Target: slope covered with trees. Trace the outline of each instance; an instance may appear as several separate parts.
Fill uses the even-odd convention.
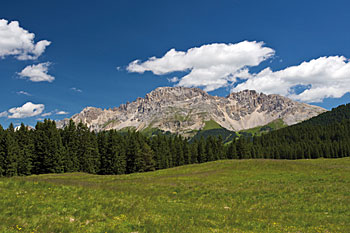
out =
[[[320,158],[318,157],[333,158],[346,157],[350,155],[350,104],[342,105],[330,111],[293,126],[288,127],[265,134],[259,137],[247,138],[241,138],[230,146],[237,148],[237,151],[244,151],[243,156],[246,158],[266,158],[285,159]]]
[[[19,129],[15,130],[12,124],[5,131],[0,125],[0,176],[10,176],[50,173],[76,172],[80,171],[95,174],[121,174],[150,171],[184,165],[226,159],[269,158],[273,159],[332,158],[346,157],[350,155],[350,105],[348,104],[296,125],[277,130],[260,136],[233,138],[231,143],[225,147],[222,136],[216,137],[212,136],[196,138],[192,140],[175,135],[157,135],[148,137],[139,132],[131,131],[121,133],[113,130],[96,133],[91,131],[82,123],[76,124],[72,121],[63,129],[57,129],[55,122],[50,120],[38,123],[32,131],[22,124]]]

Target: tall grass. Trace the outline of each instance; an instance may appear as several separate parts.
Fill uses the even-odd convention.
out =
[[[227,160],[186,166],[146,173],[116,176],[102,176],[79,173],[41,175],[37,176],[4,178],[0,178],[0,232],[350,232],[350,157],[341,159],[325,159],[292,161],[270,160]]]

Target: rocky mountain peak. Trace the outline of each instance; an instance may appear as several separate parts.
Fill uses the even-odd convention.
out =
[[[149,128],[156,128],[174,133],[187,134],[196,130],[202,129],[207,121],[214,121],[224,128],[234,131],[251,128],[258,126],[265,125],[277,119],[282,119],[286,124],[291,125],[310,118],[327,110],[319,107],[297,102],[278,95],[268,95],[251,90],[246,90],[231,94],[226,97],[215,97],[198,88],[174,87],[160,87],[145,95],[144,98],[138,98],[133,102],[120,105],[119,107],[107,110],[103,110],[99,108],[89,107],[85,108],[81,113],[77,114],[72,117],[73,121],[86,123],[91,129],[96,131],[113,129],[134,128],[137,130],[141,130]],[[69,122],[69,118],[57,123],[58,127],[63,127]]]
[[[157,101],[164,100],[173,101],[186,100],[191,99],[197,97],[208,97],[209,95],[204,91],[198,88],[177,87],[159,87],[154,90],[146,95],[145,99],[151,101]]]

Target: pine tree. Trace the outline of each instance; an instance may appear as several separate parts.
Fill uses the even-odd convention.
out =
[[[99,172],[100,162],[100,160],[96,135],[88,129],[88,127],[81,122],[77,125],[77,130],[78,144],[79,146],[77,155],[79,160],[80,160],[80,165],[81,171],[95,174]]]
[[[134,173],[139,171],[145,166],[144,162],[142,158],[140,144],[138,140],[137,141],[137,136],[135,132],[128,132],[128,135],[126,143],[126,148],[127,168],[127,173]]]
[[[9,177],[18,175],[18,159],[20,151],[20,149],[16,140],[13,123],[11,123],[6,131],[4,142],[5,155],[4,162],[4,174]]]
[[[237,155],[239,159],[243,159],[248,158],[250,157],[249,150],[247,144],[246,139],[242,137],[243,138],[240,138],[237,142],[236,151],[237,149]]]
[[[142,167],[140,167],[139,166],[138,171],[142,172],[145,171],[154,171],[155,169],[154,153],[151,148],[147,143],[143,143],[141,147],[141,151],[140,151],[142,159]]]
[[[64,149],[62,143],[61,137],[59,132],[54,121],[49,120],[45,119],[44,122],[38,122],[36,126],[34,137],[35,142],[34,145],[35,149],[34,158],[33,160],[34,166],[33,172],[38,174],[49,173],[59,173],[64,172],[63,159]]]
[[[237,159],[238,157],[236,147],[236,140],[235,137],[229,145],[227,151],[227,158],[230,159]]]
[[[103,174],[125,174],[126,170],[126,161],[125,144],[121,137],[114,130],[110,130],[108,134],[108,141],[107,146],[108,147],[101,151],[106,154],[104,156],[100,153],[101,159],[101,167],[103,167],[105,173]]]
[[[97,137],[98,149],[100,157],[100,163],[99,174],[113,174],[111,170],[109,169],[111,166],[111,160],[109,157],[109,152],[108,152],[110,144],[109,142],[111,139],[110,140],[111,135],[111,131],[107,132],[108,131],[103,131],[98,133]]]
[[[184,159],[184,164],[191,164],[192,162],[192,157],[191,148],[187,141],[185,139],[183,142],[183,147],[182,145],[183,149]]]
[[[61,132],[62,137],[62,141],[64,148],[64,153],[65,151],[63,158],[64,168],[65,172],[76,172],[81,170],[80,166],[80,162],[78,156],[78,147],[80,146],[78,142],[77,129],[75,124],[73,120],[71,118],[68,124]]]
[[[194,164],[199,162],[198,149],[198,143],[196,140],[195,142],[191,144],[190,148],[191,152],[191,163]]]
[[[32,171],[33,165],[32,163],[34,150],[34,144],[32,134],[32,132],[22,123],[19,129],[16,133],[16,136],[19,148],[18,165],[18,175],[30,175]]]
[[[175,155],[176,159],[176,166],[181,166],[185,164],[184,153],[183,149],[183,145],[182,141],[183,141],[181,136],[175,138],[175,149],[176,157]]]
[[[5,146],[5,132],[2,126],[0,124],[0,177],[5,175],[5,166],[4,168],[5,154],[6,151]]]
[[[206,144],[203,137],[201,137],[197,144],[198,157],[198,161],[199,163],[203,163],[207,161],[207,156],[205,150],[205,144]]]

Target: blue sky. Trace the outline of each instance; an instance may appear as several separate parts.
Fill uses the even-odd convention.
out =
[[[0,124],[7,127],[11,121],[16,125],[21,122],[35,126],[36,120],[47,117],[56,120],[71,116],[87,106],[110,108],[143,96],[159,86],[197,86],[209,91],[212,95],[226,96],[232,91],[248,88],[269,93],[275,92],[298,100],[318,105],[328,109],[350,101],[350,69],[348,61],[350,57],[350,23],[348,11],[350,7],[349,1],[298,1],[259,0],[203,1],[18,1],[14,0],[1,3],[0,18],[6,20],[0,32],[0,116]],[[5,41],[9,32],[5,30],[13,20],[19,22],[18,28],[28,32],[19,30],[17,34],[10,34],[10,38],[34,32],[35,37],[27,47],[20,43],[11,46]],[[129,64],[138,59],[135,67]],[[237,54],[242,54],[242,59],[237,60]],[[176,82],[168,81],[176,76]],[[175,48],[173,53],[166,53]],[[224,60],[225,65],[220,64]]]

